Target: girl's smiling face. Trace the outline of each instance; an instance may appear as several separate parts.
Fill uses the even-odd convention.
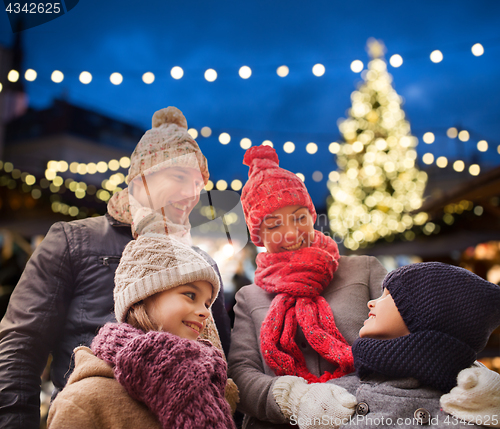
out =
[[[306,206],[295,205],[293,206],[286,206],[273,212],[263,220],[259,233],[262,242],[269,253],[276,253],[288,251],[295,251],[305,247],[309,247],[314,240],[315,235],[313,218]]]
[[[163,331],[169,332],[180,337],[192,340],[196,340],[205,326],[207,319],[210,315],[210,308],[212,297],[212,286],[209,282],[200,280],[160,292],[145,299],[144,302],[147,313],[154,323]]]
[[[379,299],[369,301],[367,305],[370,310],[368,319],[364,321],[364,326],[360,329],[359,334],[360,338],[387,339],[392,339],[407,335],[410,333],[397,308],[392,297],[386,288]]]

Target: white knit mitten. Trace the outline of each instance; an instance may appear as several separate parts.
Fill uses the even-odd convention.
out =
[[[347,423],[354,412],[355,407],[357,403],[356,398],[343,388],[329,383],[324,383],[308,384],[303,378],[292,376],[283,376],[278,378],[273,387],[273,395],[284,416],[288,418],[292,424],[298,424],[300,429],[314,429],[337,428]]]
[[[457,377],[457,386],[452,389],[449,393],[442,396],[440,402],[442,409],[446,412],[460,419],[480,425],[500,428],[500,374],[492,371],[483,366],[472,366],[472,367],[462,370]]]

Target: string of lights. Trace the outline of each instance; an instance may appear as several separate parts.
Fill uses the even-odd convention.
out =
[[[94,79],[94,75],[88,71],[66,71],[66,75],[60,70],[53,70],[49,78],[56,84],[63,82],[68,74],[73,75],[77,74],[80,82],[85,85],[90,84]],[[137,72],[131,72],[127,73],[113,72],[108,77],[110,82],[114,85],[119,85],[123,83],[126,74],[126,78],[137,79]],[[213,82],[217,80],[219,76],[218,72],[213,68],[209,68],[204,70],[192,70],[198,76],[202,76],[208,82]],[[443,51],[436,49],[431,52],[421,56],[426,57],[435,64],[442,62],[444,59]],[[400,68],[403,64],[405,54],[392,54],[389,59],[389,64],[394,68]],[[143,83],[149,85],[154,83],[159,75],[147,70],[140,76]],[[238,74],[240,78],[245,80],[251,78],[254,74],[250,66],[244,65],[238,69]],[[170,71],[171,78],[175,80],[179,80],[186,76],[185,70],[179,66],[173,66]],[[325,75],[327,69],[325,65],[321,63],[316,63],[311,69],[313,76],[320,77]],[[473,56],[478,57],[484,55],[485,51],[483,44],[479,43],[475,43],[469,48]],[[363,71],[365,67],[363,61],[357,59],[350,62],[349,66],[352,72],[359,73]],[[38,72],[32,68],[28,68],[24,73],[24,79],[29,82],[34,82],[38,77]],[[290,67],[286,65],[281,65],[276,68],[276,75],[281,78],[287,77],[290,72]],[[21,77],[20,71],[12,70],[7,74],[7,79],[11,82],[16,83]],[[338,59],[334,61],[330,60],[334,67],[339,67]],[[409,54],[410,57],[415,58],[416,54]],[[2,90],[2,85],[0,82],[0,93]],[[447,49],[453,52],[453,47]],[[104,73],[99,73],[99,78],[100,76]]]
[[[0,170],[10,174],[10,178],[5,175],[0,178],[0,185],[6,186],[20,180],[23,187],[30,188],[33,198],[37,200],[41,195],[41,189],[47,189],[53,193],[58,193],[62,185],[74,193],[77,199],[83,199],[86,195],[95,196],[104,203],[116,192],[120,191],[126,184],[126,172],[116,172],[120,169],[127,169],[130,165],[130,158],[125,156],[118,160],[114,159],[103,161],[86,163],[68,162],[64,160],[56,161],[49,161],[43,177],[39,183],[40,187],[31,189],[36,183],[36,177],[29,172],[22,172],[14,167],[10,162],[0,162]],[[438,156],[427,151],[422,157],[422,162],[427,165],[435,164],[440,168],[452,167],[456,172],[467,172],[474,177],[480,174],[481,168],[477,163],[471,163],[466,169],[466,162],[460,159],[451,160],[444,155]],[[99,188],[84,181],[80,181],[69,178],[64,179],[59,173],[68,172],[82,176],[114,172],[102,181]],[[235,191],[240,191],[243,185],[239,179],[229,180],[220,179],[216,182],[209,181],[205,188],[208,192],[213,189],[224,190],[230,188]],[[300,171],[295,174],[304,181],[311,179],[315,182],[320,182],[325,178],[330,182],[338,182],[340,176],[338,171],[334,170],[326,174],[320,171],[314,171],[311,178],[307,178]],[[465,130],[458,131],[454,126],[446,130],[446,137],[466,142],[470,141],[470,133]],[[342,147],[339,143],[333,142],[328,145],[328,151],[336,156],[350,155],[342,151],[349,151],[350,146]],[[203,127],[199,132],[193,128],[188,130],[194,139],[200,136],[209,137],[213,134],[209,127]],[[306,153],[314,156],[322,146],[309,141],[305,146]],[[425,132],[422,137],[422,141],[428,145],[435,143],[437,132]],[[287,154],[294,153],[298,145],[290,141],[283,143],[283,152]],[[479,152],[485,152],[491,148],[486,139],[478,140],[476,147]],[[219,134],[219,142],[224,146],[231,142],[231,136],[224,132]],[[252,141],[248,138],[241,138],[240,147],[245,150],[252,146]],[[270,140],[265,140],[260,144],[274,146]],[[496,150],[500,155],[500,144]]]

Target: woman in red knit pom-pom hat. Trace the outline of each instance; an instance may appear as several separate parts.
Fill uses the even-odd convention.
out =
[[[235,320],[229,357],[229,370],[240,391],[239,409],[246,415],[243,427],[262,428],[288,426],[292,421],[286,417],[289,413],[277,404],[273,395],[273,387],[279,376],[298,376],[310,383],[323,383],[354,371],[351,347],[368,315],[367,302],[380,296],[386,271],[376,258],[365,256],[340,256],[334,239],[314,229],[316,211],[305,185],[295,174],[279,167],[279,159],[274,149],[268,146],[251,147],[245,154],[243,163],[249,167],[249,178],[242,191],[242,205],[252,241],[268,251],[257,255],[257,270],[255,274],[255,283],[241,289],[236,295]],[[336,396],[337,388],[332,383],[322,384],[322,395]],[[347,416],[353,413],[349,398],[337,398],[344,404]],[[292,390],[289,396],[302,397],[306,393]]]

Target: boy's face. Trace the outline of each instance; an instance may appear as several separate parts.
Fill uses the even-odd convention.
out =
[[[314,224],[312,216],[306,207],[298,205],[286,206],[275,211],[266,217],[262,223],[259,233],[262,242],[269,253],[276,253],[288,251],[295,251],[305,247],[309,247],[314,240]]]
[[[368,301],[369,314],[369,318],[365,320],[364,325],[359,332],[359,336],[362,338],[385,339],[392,339],[407,335],[410,333],[397,308],[392,297],[387,289],[384,289],[382,296],[375,300]]]
[[[150,318],[160,327],[162,331],[166,331],[183,338],[192,340],[196,340],[206,324],[207,319],[210,315],[209,309],[211,304],[212,292],[212,285],[206,281],[196,281],[188,284],[183,285],[161,292],[149,297],[144,300],[146,311]]]

